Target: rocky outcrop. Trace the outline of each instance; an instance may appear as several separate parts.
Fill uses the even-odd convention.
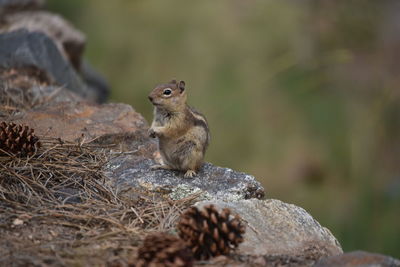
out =
[[[198,193],[200,199],[220,199],[229,201],[252,198],[262,198],[265,194],[263,187],[253,176],[227,168],[217,167],[207,162],[194,179],[184,179],[182,173],[163,170],[150,170],[150,166],[154,164],[157,156],[157,148],[156,141],[147,136],[148,124],[140,114],[134,111],[131,106],[123,104],[109,104],[97,105],[82,101],[70,101],[47,105],[18,113],[12,120],[18,123],[28,125],[33,128],[37,134],[57,138],[62,137],[63,140],[70,141],[84,140],[105,144],[117,144],[118,150],[132,153],[123,153],[112,158],[105,168],[108,175],[118,189],[130,187],[145,191],[165,194],[174,199],[184,198],[191,194]]]
[[[242,216],[247,226],[247,231],[244,244],[239,249],[238,254],[252,256],[278,255],[292,259],[312,252],[316,258],[334,255],[342,252],[340,246],[328,230],[319,225],[310,215],[301,208],[275,200],[262,200],[265,196],[265,190],[253,176],[209,163],[205,163],[196,177],[189,179],[184,178],[181,172],[149,169],[159,158],[156,140],[148,137],[148,125],[144,118],[129,105],[121,104],[95,104],[93,100],[102,102],[107,83],[82,58],[85,41],[84,36],[61,18],[43,11],[17,11],[6,16],[0,35],[0,75],[3,79],[0,87],[15,104],[15,93],[22,99],[30,99],[35,95],[36,101],[21,103],[16,111],[6,115],[7,120],[33,127],[37,136],[45,136],[78,143],[87,142],[110,147],[108,163],[103,166],[109,184],[115,189],[116,194],[141,194],[176,200],[196,194],[198,199],[211,201],[221,207],[228,207]],[[82,199],[78,197],[67,200],[69,204],[79,203]],[[78,192],[69,192],[70,188],[61,189],[67,195],[79,195]],[[71,94],[65,94],[66,88]]]
[[[201,207],[212,203],[219,208],[229,208],[235,213],[240,215],[245,223],[246,227],[246,232],[244,238],[244,242],[239,248],[239,253],[247,255],[267,255],[284,258],[295,258],[301,255],[305,258],[319,256],[318,258],[342,254],[342,249],[339,243],[329,230],[321,225],[308,213],[303,208],[274,199],[259,200],[253,199],[228,202],[218,200],[198,202],[196,205]]]
[[[195,178],[186,179],[181,172],[149,169],[159,158],[156,140],[148,138],[148,124],[143,117],[130,106],[125,104],[98,104],[106,100],[108,93],[108,85],[104,78],[91,67],[82,57],[85,45],[85,36],[60,17],[53,14],[36,10],[42,7],[43,1],[33,0],[0,0],[0,15],[4,15],[0,22],[0,104],[7,105],[0,110],[0,119],[26,125],[33,128],[38,136],[57,139],[57,145],[65,141],[74,142],[78,144],[89,143],[105,149],[102,153],[107,153],[107,159],[101,171],[105,173],[105,184],[110,185],[117,196],[123,195],[134,198],[134,194],[138,194],[142,197],[159,197],[168,201],[183,199],[196,194],[198,202],[197,207],[212,203],[219,208],[230,208],[232,212],[240,215],[247,228],[244,241],[234,255],[215,259],[205,264],[217,266],[226,265],[285,266],[330,266],[338,265],[357,266],[357,262],[395,266],[399,264],[397,260],[385,256],[357,252],[343,255],[340,244],[328,229],[322,226],[308,213],[302,208],[273,199],[265,199],[265,190],[255,177],[229,168],[219,167],[206,162]],[[71,188],[58,188],[61,199],[70,198],[64,204],[73,205],[84,201],[79,197],[69,198],[81,194],[76,191],[70,192]],[[137,215],[136,210],[132,206],[132,212]],[[118,226],[125,227],[117,221]],[[117,216],[124,217],[125,213]]]
[[[154,159],[139,157],[132,155],[122,155],[111,160],[107,168],[110,177],[115,181],[117,186],[121,188],[132,187],[152,192],[157,192],[168,195],[171,199],[181,199],[195,193],[199,194],[199,199],[219,199],[229,201],[252,198],[262,198],[265,194],[262,186],[253,176],[226,168],[215,166],[209,163],[205,163],[196,176],[191,179],[185,179],[182,173],[176,171],[156,170],[151,170],[150,167],[155,164]],[[155,144],[152,148],[156,148]]]

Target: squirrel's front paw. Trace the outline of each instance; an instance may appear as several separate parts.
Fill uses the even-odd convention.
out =
[[[148,133],[149,137],[154,138],[156,138],[156,133],[151,127],[148,131]]]

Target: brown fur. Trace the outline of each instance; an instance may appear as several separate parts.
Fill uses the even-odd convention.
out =
[[[203,163],[205,153],[209,143],[210,137],[208,125],[204,116],[186,104],[186,95],[185,84],[183,81],[177,82],[173,80],[169,83],[159,85],[153,89],[149,96],[150,101],[154,104],[154,118],[149,132],[151,137],[158,137],[160,153],[163,159],[163,164],[154,166],[155,168],[159,168],[179,170],[185,172],[185,177],[192,177],[199,169]]]

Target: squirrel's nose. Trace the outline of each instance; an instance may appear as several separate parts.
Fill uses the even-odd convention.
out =
[[[153,102],[153,98],[150,96],[148,96],[149,100],[152,102]]]

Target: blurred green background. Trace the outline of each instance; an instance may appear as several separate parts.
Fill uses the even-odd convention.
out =
[[[399,1],[372,1],[292,0],[277,1],[255,0],[186,1],[142,0],[48,0],[48,9],[61,14],[87,35],[86,56],[96,68],[108,78],[112,88],[111,101],[129,103],[150,122],[152,118],[152,107],[147,99],[148,93],[156,84],[166,82],[173,78],[186,80],[190,103],[207,116],[212,133],[212,142],[207,155],[207,161],[255,175],[266,189],[268,198],[276,198],[301,206],[311,213],[321,224],[329,228],[340,241],[345,251],[361,249],[400,257],[400,5]]]

